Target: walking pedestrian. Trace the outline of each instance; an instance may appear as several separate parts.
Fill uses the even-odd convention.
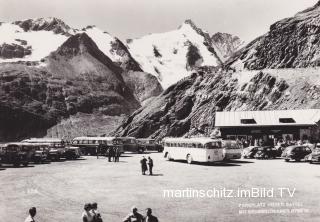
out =
[[[139,214],[137,209],[136,207],[132,207],[132,213],[130,213],[124,218],[123,222],[144,222],[144,217],[140,214]]]
[[[93,214],[91,210],[92,210],[92,207],[90,203],[86,203],[84,206],[84,212],[82,214],[82,221],[85,222],[93,222],[94,216],[93,218]]]
[[[152,171],[153,167],[153,161],[149,155],[148,159],[149,173],[149,175],[153,175]]]
[[[152,215],[152,210],[151,208],[147,208],[146,211],[146,213],[145,222],[158,222],[158,218]]]
[[[146,172],[148,168],[147,167],[147,160],[143,155],[143,157],[140,161],[141,165],[142,175],[145,175],[145,171]]]
[[[36,214],[36,208],[35,207],[31,207],[29,210],[29,214],[27,218],[26,217],[25,222],[35,222],[34,218]]]

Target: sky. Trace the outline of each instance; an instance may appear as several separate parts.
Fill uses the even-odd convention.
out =
[[[164,32],[176,29],[187,19],[191,19],[198,27],[207,31],[211,34],[218,32],[225,32],[237,35],[246,42],[248,42],[265,33],[269,30],[270,25],[281,19],[292,16],[298,12],[314,5],[319,0],[0,0],[0,21],[5,22],[21,20],[30,18],[49,17],[56,17],[62,19],[65,23],[74,28],[82,28],[88,25],[95,25],[105,31],[123,40],[131,38],[137,38],[152,33]]]

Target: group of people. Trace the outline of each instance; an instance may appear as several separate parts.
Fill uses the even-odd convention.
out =
[[[153,161],[149,155],[148,159],[144,158],[146,157],[144,155],[140,161],[142,173],[142,175],[146,175],[146,171],[150,170],[149,171],[149,175],[153,175],[152,168],[153,170]]]
[[[101,215],[98,210],[98,206],[97,203],[91,203],[93,204],[87,203],[84,206],[84,212],[82,214],[82,221],[85,222],[103,222]]]
[[[158,218],[152,215],[152,210],[151,208],[147,208],[146,211],[146,216],[144,216],[139,213],[138,214],[138,209],[136,207],[132,207],[131,212],[124,218],[123,222],[158,222]]]
[[[158,218],[152,215],[152,209],[147,207],[146,211],[146,215],[144,216],[139,213],[138,214],[138,209],[136,207],[132,207],[131,211],[123,220],[123,222],[158,222]],[[101,215],[98,210],[98,204],[96,203],[86,203],[84,206],[84,211],[82,214],[82,222],[103,222]],[[25,222],[35,222],[36,208],[32,206],[29,210],[29,214],[27,218],[26,217]]]
[[[106,152],[101,152],[105,149],[101,146],[99,146],[96,151],[97,155],[97,159],[99,158],[99,154],[103,153],[104,155],[105,153],[108,158],[108,161],[110,162],[114,161],[112,162],[119,162],[119,159],[121,155],[121,151],[119,147],[116,146],[112,147],[106,148]]]

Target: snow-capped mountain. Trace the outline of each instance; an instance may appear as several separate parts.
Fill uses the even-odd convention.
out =
[[[211,39],[208,33],[195,26],[195,24],[190,20],[186,20],[178,29],[165,33],[151,34],[140,38],[126,41],[129,49],[129,50],[132,55],[141,66],[144,71],[153,74],[158,77],[163,87],[165,88],[177,82],[191,73],[193,68],[199,66],[218,66],[221,62],[212,43]]]
[[[211,36],[212,42],[216,47],[218,50],[217,54],[221,55],[220,57],[224,62],[238,50],[245,45],[245,42],[243,41],[237,36],[227,33],[222,33],[218,32]]]
[[[127,70],[138,71],[142,71],[141,67],[140,66],[131,55],[127,48],[126,47],[119,39],[100,29],[94,26],[89,26],[81,30],[81,32],[85,32],[97,45],[102,52],[106,55],[114,62],[118,64],[123,68]]]
[[[68,37],[80,33],[86,33],[98,46],[100,50],[114,62],[118,64],[126,70],[138,71],[142,71],[138,63],[133,59],[125,45],[118,39],[94,26],[89,26],[81,30],[71,28],[60,19],[49,17],[50,18],[29,19],[21,21],[17,21],[12,23],[0,23],[0,62],[31,61],[39,61],[54,51],[66,41]]]
[[[75,34],[75,30],[72,29],[59,19],[53,18],[41,18],[37,19],[31,19],[9,23],[0,23],[0,62],[30,61],[38,61],[47,56],[53,51],[57,49],[71,35]]]

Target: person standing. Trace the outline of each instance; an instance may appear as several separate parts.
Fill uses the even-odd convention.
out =
[[[115,158],[116,156],[115,161],[118,162],[119,162],[119,158],[121,154],[120,149],[120,148],[118,145],[115,149]]]
[[[98,206],[97,203],[92,203],[92,211],[91,209],[93,216],[93,222],[103,222],[101,215],[98,210]]]
[[[29,214],[27,218],[26,217],[25,222],[35,222],[34,218],[36,214],[36,208],[35,207],[31,207],[29,210]]]
[[[153,175],[152,171],[153,167],[153,161],[149,155],[148,159],[149,173],[149,175]]]
[[[132,207],[132,213],[130,213],[124,218],[123,222],[144,222],[144,217],[140,214],[139,214],[137,209],[136,207]]]
[[[82,214],[82,221],[85,222],[93,222],[94,216],[92,212],[91,211],[92,209],[91,204],[87,203],[84,206],[84,212]]]
[[[145,175],[145,171],[146,172],[148,168],[147,167],[147,160],[143,155],[143,157],[140,161],[141,165],[142,175]]]
[[[113,147],[109,147],[108,150],[108,161],[111,162],[113,157],[114,157],[114,148]]]
[[[152,214],[152,210],[151,208],[147,208],[146,211],[146,213],[145,222],[159,222],[157,217],[153,216]]]

